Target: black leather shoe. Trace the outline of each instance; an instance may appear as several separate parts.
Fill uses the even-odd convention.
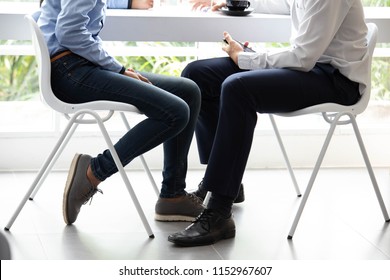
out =
[[[195,195],[198,197],[203,201],[204,200],[207,193],[207,191],[203,186],[203,180],[199,183],[198,188],[195,192],[191,193]],[[239,192],[233,203],[240,203],[244,201],[245,201],[244,188],[242,182],[240,185]]]
[[[202,213],[196,220],[196,221],[189,226],[184,230],[180,232],[175,233],[168,236],[168,241],[180,246],[197,246],[210,245],[215,243],[220,240],[231,238],[235,237],[235,224],[233,219],[231,215],[227,218],[222,217],[219,213],[209,209],[205,209]]]

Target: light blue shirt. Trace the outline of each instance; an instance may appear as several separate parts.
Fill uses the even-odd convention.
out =
[[[101,38],[99,37],[99,33],[103,27],[106,13],[106,1],[111,8],[127,8],[132,3],[128,0],[45,0],[42,5],[41,12],[37,21],[45,37],[48,47],[51,56],[62,51],[69,50],[82,57],[105,69],[116,72],[120,72],[123,66],[113,57],[109,55],[103,47]]]
[[[126,8],[130,9],[131,8],[132,0],[107,0],[107,7],[110,9],[122,9]]]

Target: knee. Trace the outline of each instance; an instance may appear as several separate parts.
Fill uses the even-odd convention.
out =
[[[233,102],[240,101],[242,94],[244,90],[243,84],[240,78],[235,76],[236,75],[232,75],[227,78],[222,84],[221,89],[221,101],[226,101]]]
[[[186,65],[186,66],[183,70],[181,74],[182,77],[189,78],[191,77],[194,71],[194,69],[197,67],[193,64],[196,64],[196,61],[193,61]]]
[[[193,81],[189,79],[184,79],[182,80],[183,86],[183,91],[185,94],[184,99],[190,107],[191,111],[199,111],[199,110],[201,103],[201,92],[197,84]]]
[[[202,77],[203,72],[204,73],[203,69],[204,65],[203,61],[197,61],[199,60],[191,62],[182,70],[181,76],[192,80],[196,82],[197,84],[201,81]]]
[[[237,109],[246,107],[252,103],[252,94],[240,77],[237,75],[230,76],[223,82],[221,90],[221,105],[225,108],[232,108]]]
[[[169,126],[173,128],[175,128],[175,130],[180,131],[184,129],[188,123],[190,118],[190,108],[188,104],[182,100],[181,100],[172,108],[171,115],[169,122]]]

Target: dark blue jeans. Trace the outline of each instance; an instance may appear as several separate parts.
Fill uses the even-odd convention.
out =
[[[122,164],[126,165],[138,156],[163,143],[164,157],[163,179],[160,197],[175,197],[185,193],[187,168],[187,157],[200,107],[200,92],[198,86],[190,79],[146,73],[141,73],[151,81],[153,85],[120,74],[105,70],[74,54],[69,54],[52,63],[52,73],[51,80],[53,91],[58,98],[69,103],[79,103],[98,100],[106,100],[122,102],[134,105],[145,114],[146,118],[131,129],[114,145]],[[118,171],[110,153],[108,149],[91,160],[92,171],[97,178],[102,181]]]
[[[234,199],[237,195],[244,172],[251,147],[254,130],[257,122],[257,113],[273,113],[293,111],[317,104],[333,102],[345,105],[355,104],[360,99],[359,84],[351,81],[342,75],[339,71],[328,64],[318,64],[309,72],[304,72],[285,69],[262,69],[250,71],[242,70],[228,57],[195,61],[189,64],[183,71],[182,76],[195,81],[201,90],[202,98],[202,104],[198,122],[195,130],[201,163],[208,164],[203,182],[204,186],[211,191]]]

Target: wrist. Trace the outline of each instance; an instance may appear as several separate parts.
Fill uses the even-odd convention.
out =
[[[123,65],[122,68],[119,73],[122,74],[124,74],[126,70],[126,69]]]

